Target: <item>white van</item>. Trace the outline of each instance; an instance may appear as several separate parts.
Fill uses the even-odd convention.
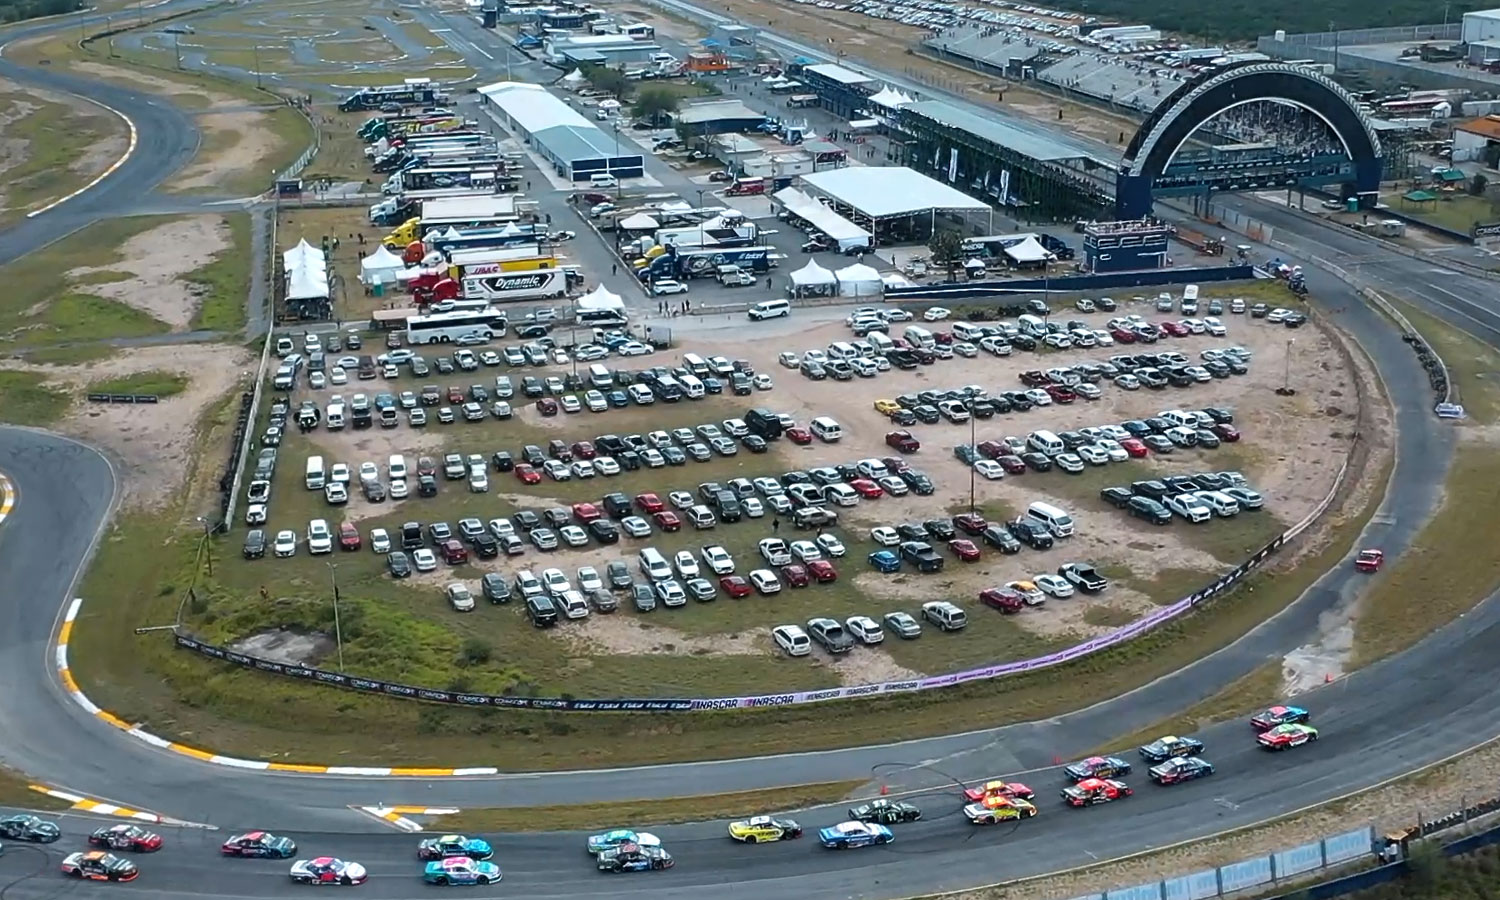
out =
[[[1049,457],[1054,457],[1066,452],[1066,445],[1053,433],[1046,430],[1038,430],[1028,435],[1027,444],[1032,449]]]
[[[404,480],[407,476],[407,468],[404,456],[400,454],[391,454],[388,460],[388,473],[391,480]]]
[[[1159,414],[1161,418],[1170,422],[1175,426],[1191,428],[1198,428],[1198,420],[1197,415],[1178,409],[1163,411]]]
[[[819,416],[811,420],[810,427],[811,432],[826,443],[833,443],[839,441],[842,436],[842,429],[837,421],[829,417]]]
[[[688,399],[700,399],[704,397],[706,393],[705,385],[697,376],[690,374],[681,376],[678,380]]]
[[[956,339],[967,341],[977,341],[983,338],[986,334],[985,330],[981,327],[965,321],[959,321],[953,323],[951,330]]]
[[[931,349],[935,346],[935,339],[929,330],[921,326],[913,325],[906,327],[903,332],[903,337],[910,346]]]
[[[663,555],[656,548],[648,547],[638,551],[638,565],[641,572],[652,581],[659,581],[673,578],[673,571],[670,565]]]
[[[339,402],[329,404],[326,413],[326,427],[330,430],[339,430],[344,428],[346,423],[345,410],[344,404]]]
[[[617,187],[619,183],[617,178],[611,174],[595,174],[590,176],[590,186],[597,188],[608,188]]]
[[[1057,538],[1065,538],[1073,535],[1075,529],[1074,522],[1069,515],[1059,508],[1043,502],[1034,502],[1027,508],[1027,516],[1043,525]]]
[[[879,331],[872,331],[865,336],[865,340],[870,344],[876,353],[885,354],[895,349],[895,343],[886,333]]]
[[[859,355],[858,351],[849,342],[843,341],[836,341],[829,345],[827,353],[830,359],[846,361],[853,359]]]
[[[309,490],[323,490],[326,482],[326,475],[323,457],[315,454],[307,459],[305,475],[305,487]]]
[[[696,353],[686,353],[683,357],[684,364],[691,374],[701,377],[711,374],[709,363]]]
[[[749,308],[747,315],[751,321],[760,321],[772,318],[789,316],[790,308],[789,302],[785,299],[758,302]]]
[[[595,388],[606,389],[613,386],[613,376],[608,367],[601,363],[594,363],[589,368],[589,378],[590,382]]]
[[[1022,333],[1035,338],[1040,338],[1046,335],[1047,331],[1045,321],[1040,317],[1029,314],[1023,314],[1017,320],[1019,328]]]

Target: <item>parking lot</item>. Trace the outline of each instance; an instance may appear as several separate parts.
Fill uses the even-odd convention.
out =
[[[527,542],[519,556],[474,559],[395,581],[369,545],[371,529],[382,528],[398,542],[402,524],[494,519],[622,494],[699,492],[700,485],[897,455],[884,440],[893,425],[874,408],[875,400],[978,384],[991,395],[1024,389],[1020,373],[1106,360],[1121,347],[958,357],[848,381],[812,380],[778,362],[778,356],[854,339],[847,325],[833,320],[788,336],[746,342],[744,329],[707,333],[667,352],[607,362],[618,369],[681,365],[683,352],[739,359],[775,382],[768,391],[543,416],[517,392],[511,418],[334,431],[320,427],[303,436],[290,426],[272,482],[267,537],[288,528],[300,538],[293,558],[230,562],[225,578],[263,601],[203,626],[224,641],[247,638],[269,623],[323,629],[335,578],[344,602],[359,609],[359,632],[345,651],[379,639],[380,650],[354,653],[348,669],[433,684],[460,675],[477,690],[537,689],[543,692],[712,692],[865,682],[1035,654],[1123,624],[1241,558],[1312,508],[1333,483],[1357,401],[1351,378],[1316,323],[1293,330],[1245,315],[1225,315],[1226,336],[1188,335],[1152,345],[1197,360],[1202,350],[1239,344],[1252,355],[1247,374],[1177,388],[1126,390],[1101,380],[1098,399],[1053,404],[964,424],[917,424],[906,428],[922,446],[906,460],[931,478],[935,492],[864,499],[836,510],[840,521],[825,530],[845,545],[834,582],[730,600],[720,588],[716,600],[638,613],[623,591],[619,611],[532,629],[519,602],[455,613],[443,596],[446,585],[462,582],[478,598],[482,575],[557,567],[574,580],[578,568],[625,560],[637,582],[636,551],[651,545],[667,556],[716,544],[730,552],[738,575],[767,566],[755,549],[764,537],[813,539],[818,530],[798,531],[784,512],[665,533],[653,521],[650,536],[542,552]],[[818,416],[832,417],[843,431],[839,442],[773,440],[764,454],[748,451],[585,478],[527,484],[493,466],[493,454],[506,450],[519,462],[524,446],[638,434],[744,418],[751,407],[766,407],[805,426]],[[1027,471],[990,481],[954,455],[956,445],[1126,422],[1168,409],[1229,409],[1242,439],[1211,450],[1193,448],[1086,467],[1081,473]],[[1003,553],[977,536],[978,561],[962,562],[940,537],[929,540],[945,562],[941,572],[883,574],[870,567],[871,528],[947,518],[971,508],[994,523],[1013,518],[1040,500],[1069,512],[1077,531],[1050,550]],[[915,615],[930,598],[954,600],[968,612],[968,629],[862,646],[845,655],[785,659],[771,643],[771,626],[902,610]],[[1265,499],[1263,509],[1152,528],[1100,499],[1101,489],[1169,475],[1236,471]],[[338,507],[304,485],[305,461],[314,454],[357,470],[372,462],[385,480],[387,457],[400,453],[411,468],[425,455],[439,464],[448,453],[479,454],[487,463],[487,491],[471,492],[467,480],[436,478],[437,496],[368,502],[357,489]],[[1113,584],[1102,593],[1051,599],[1008,616],[979,604],[979,591],[1056,572],[1064,563],[1094,563]],[[393,381],[349,381],[341,393],[420,391],[423,381],[461,388],[504,376],[567,376],[572,366],[513,369],[502,366],[416,380],[404,366]],[[362,549],[311,558],[303,536],[313,518],[358,528]],[[453,665],[454,649],[473,639],[486,644],[486,661]],[[289,401],[326,403],[335,389],[310,390],[302,379]],[[1066,313],[1103,329],[1111,314]]]

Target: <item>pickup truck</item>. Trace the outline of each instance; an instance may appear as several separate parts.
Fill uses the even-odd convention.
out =
[[[903,453],[914,453],[920,449],[920,443],[907,431],[892,431],[885,436],[885,444]]]

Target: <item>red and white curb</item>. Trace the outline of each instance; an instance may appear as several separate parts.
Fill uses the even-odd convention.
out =
[[[452,808],[431,808],[412,806],[366,806],[354,808],[368,815],[389,823],[400,830],[413,833],[423,831],[423,825],[407,817],[413,815],[439,816],[456,814],[461,810]]]

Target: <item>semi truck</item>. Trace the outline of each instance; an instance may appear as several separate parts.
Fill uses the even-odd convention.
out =
[[[430,106],[448,102],[448,97],[428,79],[408,79],[402,84],[363,88],[345,97],[339,104],[339,109],[344,112],[362,110],[379,109],[389,104]]]
[[[412,168],[450,165],[498,163],[502,158],[496,147],[479,146],[452,150],[433,151],[425,150],[420,153],[412,153],[401,147],[394,148],[373,162],[372,170],[378,173],[392,173]]]
[[[382,192],[388,195],[399,195],[428,190],[450,190],[482,188],[490,192],[503,192],[517,179],[504,177],[504,162],[496,161],[479,165],[429,166],[415,166],[394,174],[382,185]]]
[[[568,273],[559,267],[519,272],[508,272],[464,277],[461,281],[462,295],[464,299],[478,299],[496,303],[565,297],[569,284]]]
[[[541,236],[533,225],[512,224],[503,228],[470,229],[429,235],[424,238],[426,250],[440,252],[447,256],[462,251],[498,248],[520,245],[535,245]]]
[[[434,230],[446,231],[450,227],[460,230],[499,227],[518,220],[523,209],[529,213],[535,210],[535,202],[517,203],[515,195],[491,195],[486,197],[444,198],[422,201],[420,215],[405,220],[383,239],[386,245],[397,249],[404,248]]]
[[[395,140],[418,134],[438,134],[446,132],[473,129],[477,127],[477,120],[462,118],[452,112],[442,112],[405,116],[377,117],[369,120],[358,130],[358,136],[368,144],[382,139]]]
[[[372,224],[387,226],[405,221],[420,211],[422,202],[439,199],[494,196],[496,186],[492,181],[487,187],[482,180],[471,187],[438,189],[404,192],[397,196],[388,198],[370,207],[369,218]]]
[[[745,271],[764,272],[769,269],[774,248],[766,245],[728,248],[717,247],[680,249],[675,247],[668,247],[665,252],[651,259],[636,272],[642,280],[648,280],[703,277],[712,277],[721,266],[736,266]]]
[[[487,133],[475,131],[453,131],[428,134],[416,134],[393,138],[381,137],[364,148],[365,157],[374,159],[380,158],[396,148],[403,148],[414,155],[419,154],[425,150],[446,149],[455,147],[494,146],[496,140]]]

